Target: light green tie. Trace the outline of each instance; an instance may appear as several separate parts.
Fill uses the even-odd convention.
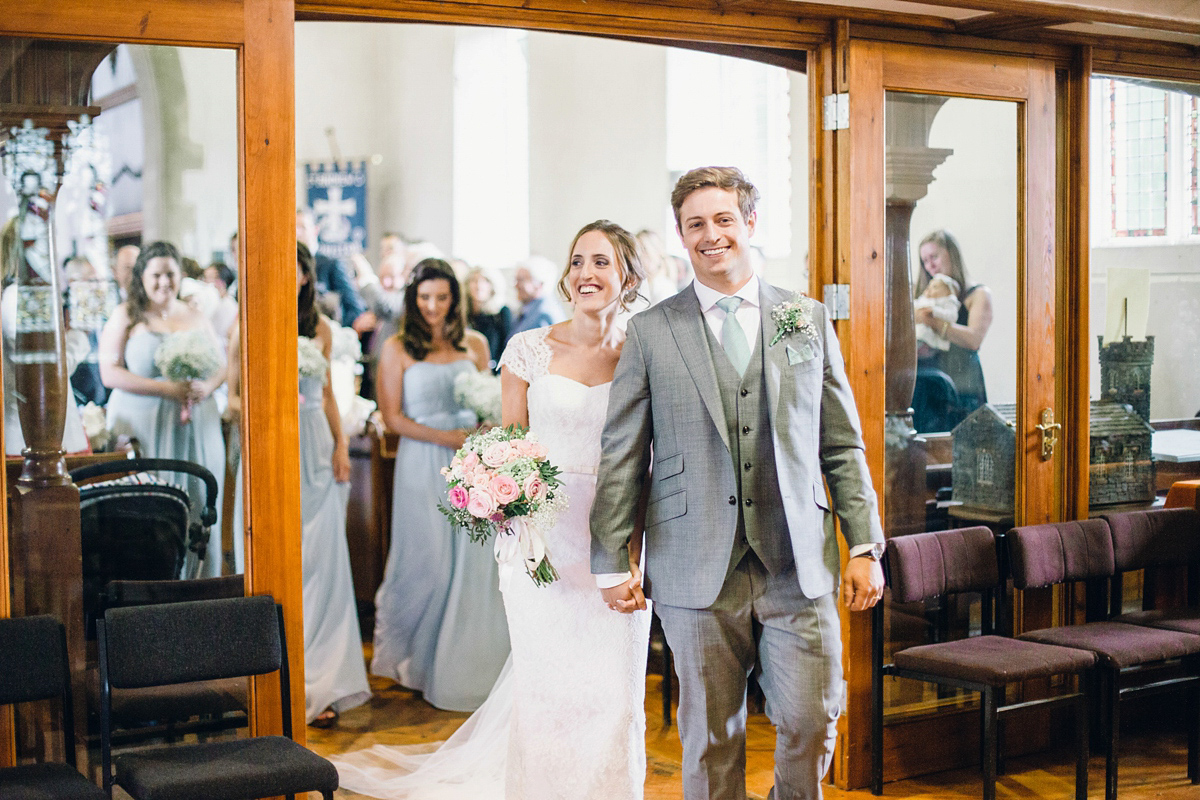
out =
[[[748,365],[750,358],[749,345],[744,331],[737,319],[735,314],[742,302],[741,298],[736,296],[730,296],[717,301],[716,305],[726,314],[721,330],[721,342],[727,356],[739,374],[743,375]]]

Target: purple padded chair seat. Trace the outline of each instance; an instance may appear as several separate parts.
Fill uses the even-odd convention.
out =
[[[1200,653],[1200,636],[1174,631],[1115,622],[1098,621],[1090,623],[1043,629],[1022,634],[1019,638],[1029,641],[1090,650],[1096,653],[1108,667],[1121,669],[1137,665],[1169,660]]]
[[[1084,672],[1094,666],[1097,656],[1091,651],[1032,642],[992,635],[986,635],[940,643],[910,647],[895,654],[894,663],[898,669],[937,675],[999,687],[1029,679]]]
[[[1200,609],[1171,609],[1169,610],[1151,610],[1124,614],[1114,620],[1125,623],[1177,631],[1196,635],[1200,635]]]

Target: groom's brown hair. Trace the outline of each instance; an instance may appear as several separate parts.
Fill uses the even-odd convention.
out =
[[[732,191],[737,194],[739,208],[744,221],[748,220],[760,195],[757,189],[738,168],[709,166],[690,170],[679,178],[671,195],[671,202],[676,223],[678,228],[681,222],[680,217],[681,206],[688,196],[699,189],[710,187]]]

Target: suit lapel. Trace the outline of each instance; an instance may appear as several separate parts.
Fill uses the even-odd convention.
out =
[[[785,299],[780,291],[763,281],[760,283],[761,343],[763,347],[769,418],[773,431],[779,431],[776,424],[782,376],[787,363],[786,349],[781,343],[774,346],[770,345],[776,335],[777,327],[771,313],[774,307]]]
[[[706,322],[693,287],[688,288],[662,303],[668,323],[685,364],[714,423],[725,446],[729,448],[728,430],[714,367],[705,332]]]

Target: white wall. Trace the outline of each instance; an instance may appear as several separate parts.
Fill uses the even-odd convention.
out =
[[[932,148],[951,148],[955,151],[936,169],[927,196],[916,204],[910,230],[911,249],[910,256],[914,277],[921,266],[916,244],[930,231],[944,227],[959,241],[970,282],[986,284],[992,292],[994,320],[980,351],[989,403],[1016,402],[1017,306],[1017,120],[1015,103],[951,97],[940,109],[931,127],[928,144]]]
[[[571,240],[580,226],[599,218],[608,218],[633,232],[646,227],[668,236],[675,233],[663,230],[664,208],[668,203],[671,186],[666,168],[666,107],[665,48],[576,36],[530,33],[528,43],[530,78],[530,250],[564,265]]]

